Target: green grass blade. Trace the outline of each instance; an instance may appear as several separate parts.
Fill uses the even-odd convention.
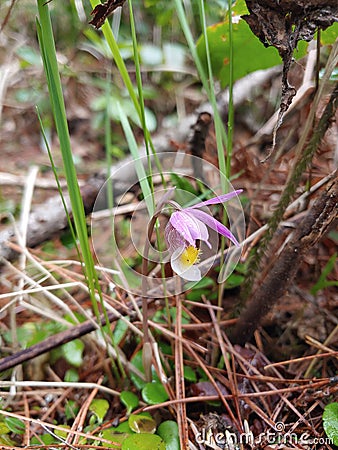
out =
[[[110,25],[106,19],[105,23],[101,27],[102,31],[110,49],[116,65],[119,72],[128,91],[130,97],[133,103],[143,129],[146,149],[148,158],[148,165],[149,175],[151,175],[151,162],[149,149],[151,149],[157,167],[162,177],[163,184],[165,185],[164,179],[162,175],[161,165],[152,142],[151,137],[146,125],[143,92],[140,64],[138,54],[138,47],[133,14],[131,1],[129,3],[131,28],[134,52],[134,58],[136,73],[138,91],[138,95],[136,95],[133,84],[131,80],[127,69],[122,57],[114,35]],[[101,3],[97,0],[90,0],[93,8]],[[146,196],[145,191],[142,195]],[[152,188],[150,192],[154,192]],[[152,184],[152,178],[150,182]]]
[[[41,130],[42,135],[47,151],[51,165],[52,169],[57,185],[58,190],[61,200],[64,209],[66,214],[68,224],[76,249],[79,261],[82,261],[80,250],[78,245],[76,237],[76,233],[73,226],[63,194],[61,186],[59,180],[56,167],[54,163],[53,157],[46,134],[44,128],[41,116],[38,108],[36,108]]]
[[[126,87],[128,91],[130,97],[134,105],[136,111],[141,121],[142,119],[141,109],[138,98],[135,92],[134,87],[129,76],[128,71],[119,50],[119,48],[112,30],[107,20],[106,20],[101,28],[105,38],[108,44],[110,49],[116,65]],[[98,0],[89,0],[93,8],[102,2]]]
[[[106,310],[104,304],[92,254],[90,249],[84,207],[77,179],[77,176],[72,154],[64,101],[63,97],[61,81],[57,63],[56,52],[48,4],[43,0],[37,0],[39,15],[39,20],[37,20],[37,30],[40,48],[46,75],[51,104],[56,128],[59,140],[63,163],[71,205],[76,235],[79,242],[83,264],[83,268],[89,293],[91,299],[92,307],[99,324],[100,324],[99,315],[98,298],[107,323],[109,322]],[[112,332],[109,326],[108,331],[112,343],[114,343]],[[113,363],[112,365],[116,376],[119,375]],[[120,363],[120,368],[123,374],[123,368]]]
[[[138,146],[133,133],[127,117],[123,109],[119,103],[118,104],[117,108],[123,130],[131,153],[135,163],[135,169],[137,174],[148,210],[150,217],[154,215],[155,208],[154,206],[152,193],[144,167],[142,162],[139,156]]]
[[[226,170],[226,175],[229,180],[231,176],[231,162],[233,146],[234,117],[233,91],[234,75],[234,59],[233,34],[232,11],[232,5],[230,0],[228,13],[229,17],[229,104],[228,108],[227,147]]]
[[[83,257],[90,295],[95,299],[95,271],[89,247],[85,216],[82,198],[80,192],[75,167],[73,161],[65,107],[63,97],[54,41],[48,6],[43,0],[38,0],[38,8],[40,21],[37,21],[37,26],[39,42],[44,65],[56,129],[59,139],[64,168],[70,199],[77,238],[79,241],[81,250]]]
[[[217,149],[218,153],[218,161],[221,174],[221,183],[222,191],[226,192],[227,188],[226,175],[226,168],[223,143],[226,139],[226,132],[221,118],[218,111],[214,87],[210,57],[210,53],[206,30],[206,23],[203,0],[199,0],[200,15],[203,33],[205,37],[205,42],[208,61],[208,78],[204,71],[203,66],[199,58],[194,41],[181,0],[175,0],[176,11],[190,51],[203,86],[207,94],[208,98],[213,110],[215,125]]]
[[[215,89],[212,68],[208,38],[204,5],[203,0],[199,0],[199,5],[200,15],[202,30],[205,40],[205,48],[207,57],[207,61],[209,84],[209,100],[212,106],[214,114],[215,129],[217,149],[218,159],[219,168],[222,175],[225,175],[221,179],[221,186],[223,192],[227,192],[228,188],[225,177],[229,178],[230,174],[227,173],[227,166],[225,161],[224,146],[225,131],[223,123],[218,111],[216,98],[215,93]]]

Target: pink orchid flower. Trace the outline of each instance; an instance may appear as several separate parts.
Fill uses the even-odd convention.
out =
[[[208,247],[211,248],[209,237],[208,227],[214,230],[218,233],[226,237],[237,246],[239,246],[238,241],[227,227],[210,215],[200,209],[205,206],[223,203],[235,197],[244,190],[240,189],[211,199],[183,209],[176,210],[171,216],[165,230],[165,236],[169,251],[171,256],[170,260],[172,269],[181,277],[189,281],[199,281],[201,278],[201,271],[195,264],[200,261],[200,250],[196,244],[197,240],[205,242]]]

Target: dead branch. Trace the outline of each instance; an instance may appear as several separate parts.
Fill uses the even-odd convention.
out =
[[[59,346],[86,335],[98,328],[99,326],[94,320],[88,320],[80,324],[75,325],[68,329],[47,338],[43,341],[31,346],[31,347],[21,350],[12,355],[0,359],[0,373],[22,363],[30,360],[42,354],[46,353]],[[107,311],[107,316],[110,324],[120,319],[119,313],[125,312],[125,309],[117,312]],[[100,320],[102,326],[106,326],[106,319],[102,313]],[[129,315],[131,321],[133,320],[133,316],[137,316],[131,312]],[[129,306],[132,311],[132,305],[129,305]]]
[[[66,214],[60,196],[58,195],[52,197],[42,204],[36,207],[30,214],[28,224],[26,241],[28,247],[34,247],[58,234],[67,227],[68,223]],[[94,177],[89,180],[87,184],[80,189],[86,214],[91,212],[98,193],[102,186],[105,180],[103,177]],[[9,227],[0,233],[0,264],[2,259],[10,261],[15,259],[18,254],[9,244],[15,237],[15,231],[14,227]],[[69,196],[65,194],[65,201],[68,211],[71,217],[71,212]]]

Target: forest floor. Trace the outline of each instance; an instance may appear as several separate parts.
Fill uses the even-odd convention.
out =
[[[271,147],[272,129],[269,121],[278,107],[281,85],[281,71],[272,72],[259,83],[247,80],[248,97],[236,104],[231,169],[233,188],[243,190],[242,204],[246,223],[243,239],[258,234],[243,247],[238,266],[220,291],[218,283],[219,267],[213,267],[197,286],[166,297],[149,294],[148,315],[150,330],[156,344],[153,348],[152,384],[148,382],[142,362],[142,334],[141,295],[124,288],[102,272],[100,282],[108,313],[119,312],[110,322],[115,344],[106,349],[101,330],[80,330],[81,324],[93,321],[92,307],[68,229],[22,252],[17,259],[2,261],[0,291],[0,359],[49,343],[50,347],[37,356],[0,372],[0,448],[110,448],[135,449],[164,448],[162,438],[171,450],[179,448],[179,436],[188,438],[192,449],[259,449],[335,449],[323,428],[323,408],[337,400],[338,336],[337,254],[338,234],[333,225],[295,263],[295,276],[288,280],[276,279],[276,284],[284,283],[282,296],[274,298],[247,342],[238,344],[230,339],[243,298],[241,292],[250,257],[264,235],[263,228],[275,210],[299,156],[299,146],[311,110],[316,89],[314,84],[304,85],[305,68],[312,64],[308,57],[293,64],[290,80],[302,94],[286,117],[277,134],[276,148],[271,156],[263,162]],[[36,105],[42,115],[60,181],[64,180],[61,156],[52,120],[44,74],[32,32],[26,27],[25,34],[13,36],[8,32],[0,33],[0,67],[2,72],[0,121],[0,186],[1,234],[28,216],[30,211],[58,194],[49,158],[42,140]],[[90,49],[61,50],[59,57],[72,146],[79,181],[82,187],[96,174],[107,171],[104,134],[104,113],[105,79],[112,62]],[[256,287],[271,273],[279,256],[318,198],[337,179],[337,111],[304,174],[291,201],[302,199],[288,211],[273,237],[260,266],[263,275]],[[178,74],[146,67],[143,83],[149,95],[145,105],[156,119],[153,136],[175,135],[175,129],[194,113],[196,123],[200,106],[208,101],[191,67]],[[116,217],[118,229],[117,244],[122,255],[138,273],[142,269],[137,249],[132,246],[129,225],[142,200],[139,186],[134,184]],[[120,124],[111,120],[111,154],[113,167],[128,157],[129,152]],[[207,130],[204,148],[198,156],[218,170],[215,130],[212,122]],[[184,140],[170,139],[167,150],[195,155],[189,140],[193,130],[187,121]],[[112,255],[104,229],[100,229],[93,246],[100,263]],[[333,84],[328,84],[316,111],[313,130],[328,102]],[[143,433],[155,436],[160,440],[131,441],[125,444],[127,438]],[[138,145],[142,146],[142,130],[133,125]],[[121,81],[113,69],[113,85],[122,91]],[[145,234],[142,222],[135,224],[135,235]],[[191,175],[188,181],[197,192],[198,185]],[[27,201],[27,190],[34,189],[31,199]],[[220,112],[226,124],[227,109]]]

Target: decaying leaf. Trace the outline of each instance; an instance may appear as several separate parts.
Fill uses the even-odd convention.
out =
[[[91,13],[93,17],[93,18],[89,23],[96,27],[97,29],[101,27],[103,24],[106,18],[110,16],[117,8],[121,6],[122,7],[125,1],[126,0],[107,0],[105,3],[97,5]]]
[[[274,143],[276,132],[282,122],[284,113],[287,111],[296,93],[296,89],[288,83],[288,73],[297,44],[301,40],[308,41],[312,40],[317,29],[324,30],[338,20],[338,4],[337,0],[245,0],[250,14],[242,16],[244,20],[248,23],[252,31],[261,41],[266,46],[274,46],[278,51],[283,60],[282,94],[278,119],[276,125],[274,132]]]

